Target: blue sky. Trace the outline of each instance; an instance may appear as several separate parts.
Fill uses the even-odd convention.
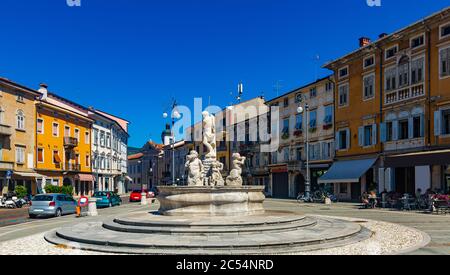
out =
[[[359,36],[367,36],[374,39],[382,32],[390,33],[449,5],[449,0],[382,0],[382,7],[368,7],[365,0],[320,0],[314,1],[282,0],[83,0],[80,8],[69,8],[64,0],[1,0],[0,5],[1,14],[0,75],[28,86],[38,88],[39,83],[46,82],[50,90],[86,106],[92,106],[128,119],[132,123],[130,127],[130,145],[140,146],[150,139],[160,143],[160,135],[165,123],[162,114],[169,107],[172,96],[184,105],[193,105],[193,97],[201,97],[215,105],[225,106],[234,100],[230,92],[235,92],[239,81],[245,82],[245,100],[263,94],[267,99],[277,96],[274,86],[277,81],[281,81],[280,94],[330,73],[319,66],[357,48]],[[314,60],[315,55],[320,55],[320,62]]]

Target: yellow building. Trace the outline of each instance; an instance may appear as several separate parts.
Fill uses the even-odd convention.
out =
[[[9,191],[13,191],[17,185],[21,185],[25,186],[30,194],[36,194],[36,181],[39,176],[34,171],[34,156],[35,110],[35,99],[38,95],[37,92],[6,79],[0,77],[0,195]],[[8,173],[11,177],[7,176]]]
[[[93,191],[94,178],[92,174],[91,163],[91,130],[93,122],[88,116],[87,110],[76,104],[48,92],[46,86],[42,85],[40,91],[43,95],[36,105],[36,170],[41,174],[45,176],[44,186],[50,184],[57,186],[73,186],[75,191],[75,196],[87,195],[91,195]]]

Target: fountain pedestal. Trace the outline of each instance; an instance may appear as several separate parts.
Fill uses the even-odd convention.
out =
[[[264,190],[264,186],[245,186],[243,187],[158,187],[160,193],[158,197],[160,204],[159,214],[167,216],[183,216],[187,215],[204,216],[236,216],[260,214],[264,213],[263,203],[265,199]]]

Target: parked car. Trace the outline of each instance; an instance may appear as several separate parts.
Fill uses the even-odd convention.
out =
[[[77,203],[72,196],[67,195],[63,194],[47,194],[43,195],[37,195],[30,201],[29,216],[30,218],[45,217],[58,217],[69,214],[75,214],[76,212]]]
[[[133,191],[130,195],[130,202],[141,202],[142,196],[141,194],[144,193],[148,195],[146,195],[147,199],[151,198],[151,193],[146,190],[135,190],[137,191]]]
[[[101,207],[110,207],[119,206],[122,204],[122,200],[119,195],[114,192],[108,191],[99,191],[94,193],[93,198],[97,199],[96,205],[100,208]]]

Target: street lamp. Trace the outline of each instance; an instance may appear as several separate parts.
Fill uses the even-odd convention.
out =
[[[308,200],[310,199],[311,185],[310,177],[309,160],[309,131],[308,126],[309,106],[307,103],[304,108],[300,105],[297,109],[297,113],[300,114],[306,113],[306,123],[307,127],[306,132],[306,139],[305,143],[306,149],[306,168],[307,174],[305,186],[305,199]]]
[[[181,118],[181,114],[176,110],[177,104],[178,103],[174,100],[172,104],[172,113],[171,117],[172,121],[171,130],[171,136],[170,141],[172,149],[172,184],[176,183],[175,182],[175,137],[174,130],[175,120],[177,120]],[[163,114],[163,118],[165,119],[169,117],[168,113],[164,112]]]

